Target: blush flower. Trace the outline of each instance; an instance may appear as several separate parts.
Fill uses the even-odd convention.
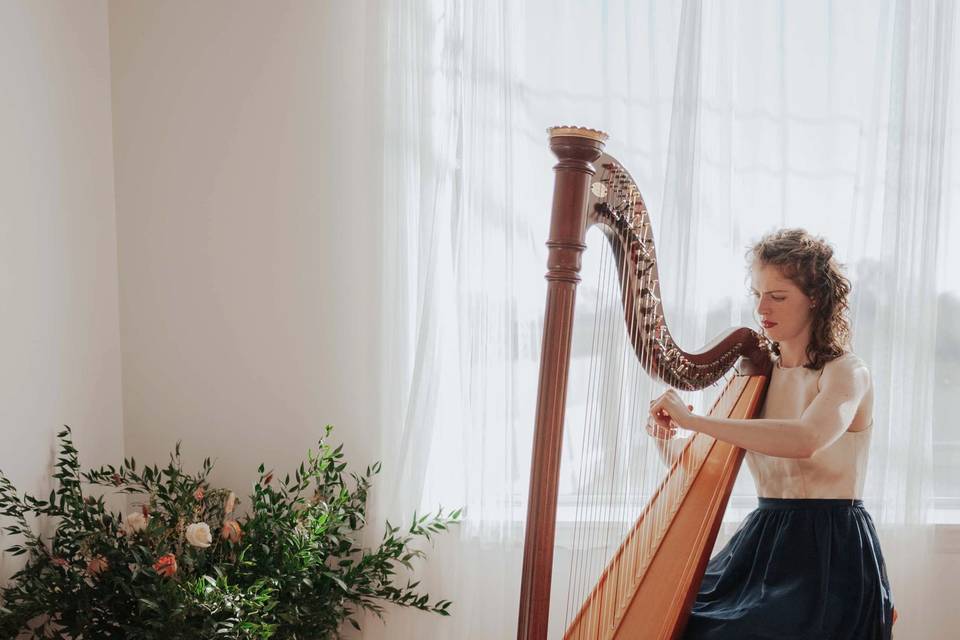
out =
[[[226,499],[224,509],[224,514],[229,514],[233,512],[237,501],[237,497],[235,493],[231,491]]]
[[[237,543],[240,539],[242,535],[241,527],[237,521],[232,519],[225,521],[221,530],[221,538],[232,543]]]
[[[105,571],[109,566],[108,560],[102,556],[99,555],[92,558],[87,562],[86,569],[87,574],[94,577]]]
[[[203,487],[198,487],[194,493],[193,495],[195,500],[199,501],[203,500],[205,493]]]
[[[204,549],[210,546],[212,542],[212,536],[209,526],[204,522],[192,523],[186,528],[185,537],[186,541],[193,547]]]
[[[176,558],[171,552],[162,556],[154,563],[153,568],[157,573],[164,577],[173,577],[177,572],[178,568]]]
[[[148,521],[147,516],[141,511],[129,513],[125,519],[125,530],[128,535],[132,535],[136,533],[141,532],[146,529]]]

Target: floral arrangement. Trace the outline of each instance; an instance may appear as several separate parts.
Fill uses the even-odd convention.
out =
[[[283,640],[336,638],[344,621],[359,629],[358,614],[365,609],[382,616],[385,602],[449,616],[450,603],[417,591],[418,582],[395,584],[398,568],[413,569],[410,561],[424,555],[412,544],[459,522],[460,511],[417,516],[404,531],[387,523],[384,537],[376,549],[362,549],[356,540],[365,523],[366,498],[379,463],[347,476],[341,445],[333,449],[326,441],[332,429],[328,426],[316,452],[282,481],[260,466],[246,516],[237,513],[238,497],[228,489],[212,488],[207,480],[213,465],[208,457],[195,475],[183,472],[179,442],[166,467],[139,467],[131,457],[118,468],[109,465],[82,473],[69,427],[58,434],[57,487],[46,500],[20,494],[0,471],[0,514],[12,521],[3,532],[21,539],[5,551],[14,555],[28,554],[26,564],[0,592],[0,637],[59,638],[125,638],[152,639],[269,638]],[[85,493],[83,485],[104,487],[127,494],[137,507],[125,515],[108,511],[103,496]],[[34,533],[27,516],[53,518],[57,528],[50,538]]]

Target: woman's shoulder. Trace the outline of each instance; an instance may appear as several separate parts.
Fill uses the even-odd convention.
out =
[[[831,368],[836,368],[850,370],[861,368],[867,369],[866,362],[852,351],[845,351],[844,353],[828,361],[824,365],[824,369]]]
[[[864,360],[851,351],[847,351],[824,364],[820,378],[828,380],[849,379],[853,378],[862,380],[869,386],[871,378],[870,372]]]
[[[846,351],[824,364],[817,381],[817,387],[822,389],[823,381],[843,379],[859,379],[868,386],[872,386],[872,377],[865,361],[859,356],[851,351]]]

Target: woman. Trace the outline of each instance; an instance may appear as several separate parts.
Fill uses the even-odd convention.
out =
[[[684,637],[688,639],[806,639],[829,640],[890,638],[895,612],[875,527],[861,502],[872,426],[873,387],[865,363],[849,351],[849,323],[846,317],[850,284],[832,256],[830,245],[800,229],[786,229],[767,236],[749,250],[751,287],[763,332],[771,344],[775,359],[764,404],[757,419],[737,420],[695,415],[672,389],[651,403],[652,434],[670,438],[678,426],[701,432],[746,449],[746,459],[757,488],[759,503],[724,548],[709,561]]]

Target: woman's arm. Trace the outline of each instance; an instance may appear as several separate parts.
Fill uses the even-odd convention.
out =
[[[808,433],[802,430],[800,420],[753,419],[741,420],[692,415],[685,428],[710,435],[718,439],[748,450],[772,456],[787,458],[810,458],[814,452]]]
[[[696,415],[691,413],[675,391],[670,390],[651,404],[651,413],[662,425],[667,418],[658,412],[663,411],[681,427],[707,434],[745,449],[777,457],[792,458],[809,458],[838,439],[849,427],[870,384],[868,369],[858,358],[844,358],[827,365],[820,380],[820,391],[799,419],[758,419],[738,420]]]

